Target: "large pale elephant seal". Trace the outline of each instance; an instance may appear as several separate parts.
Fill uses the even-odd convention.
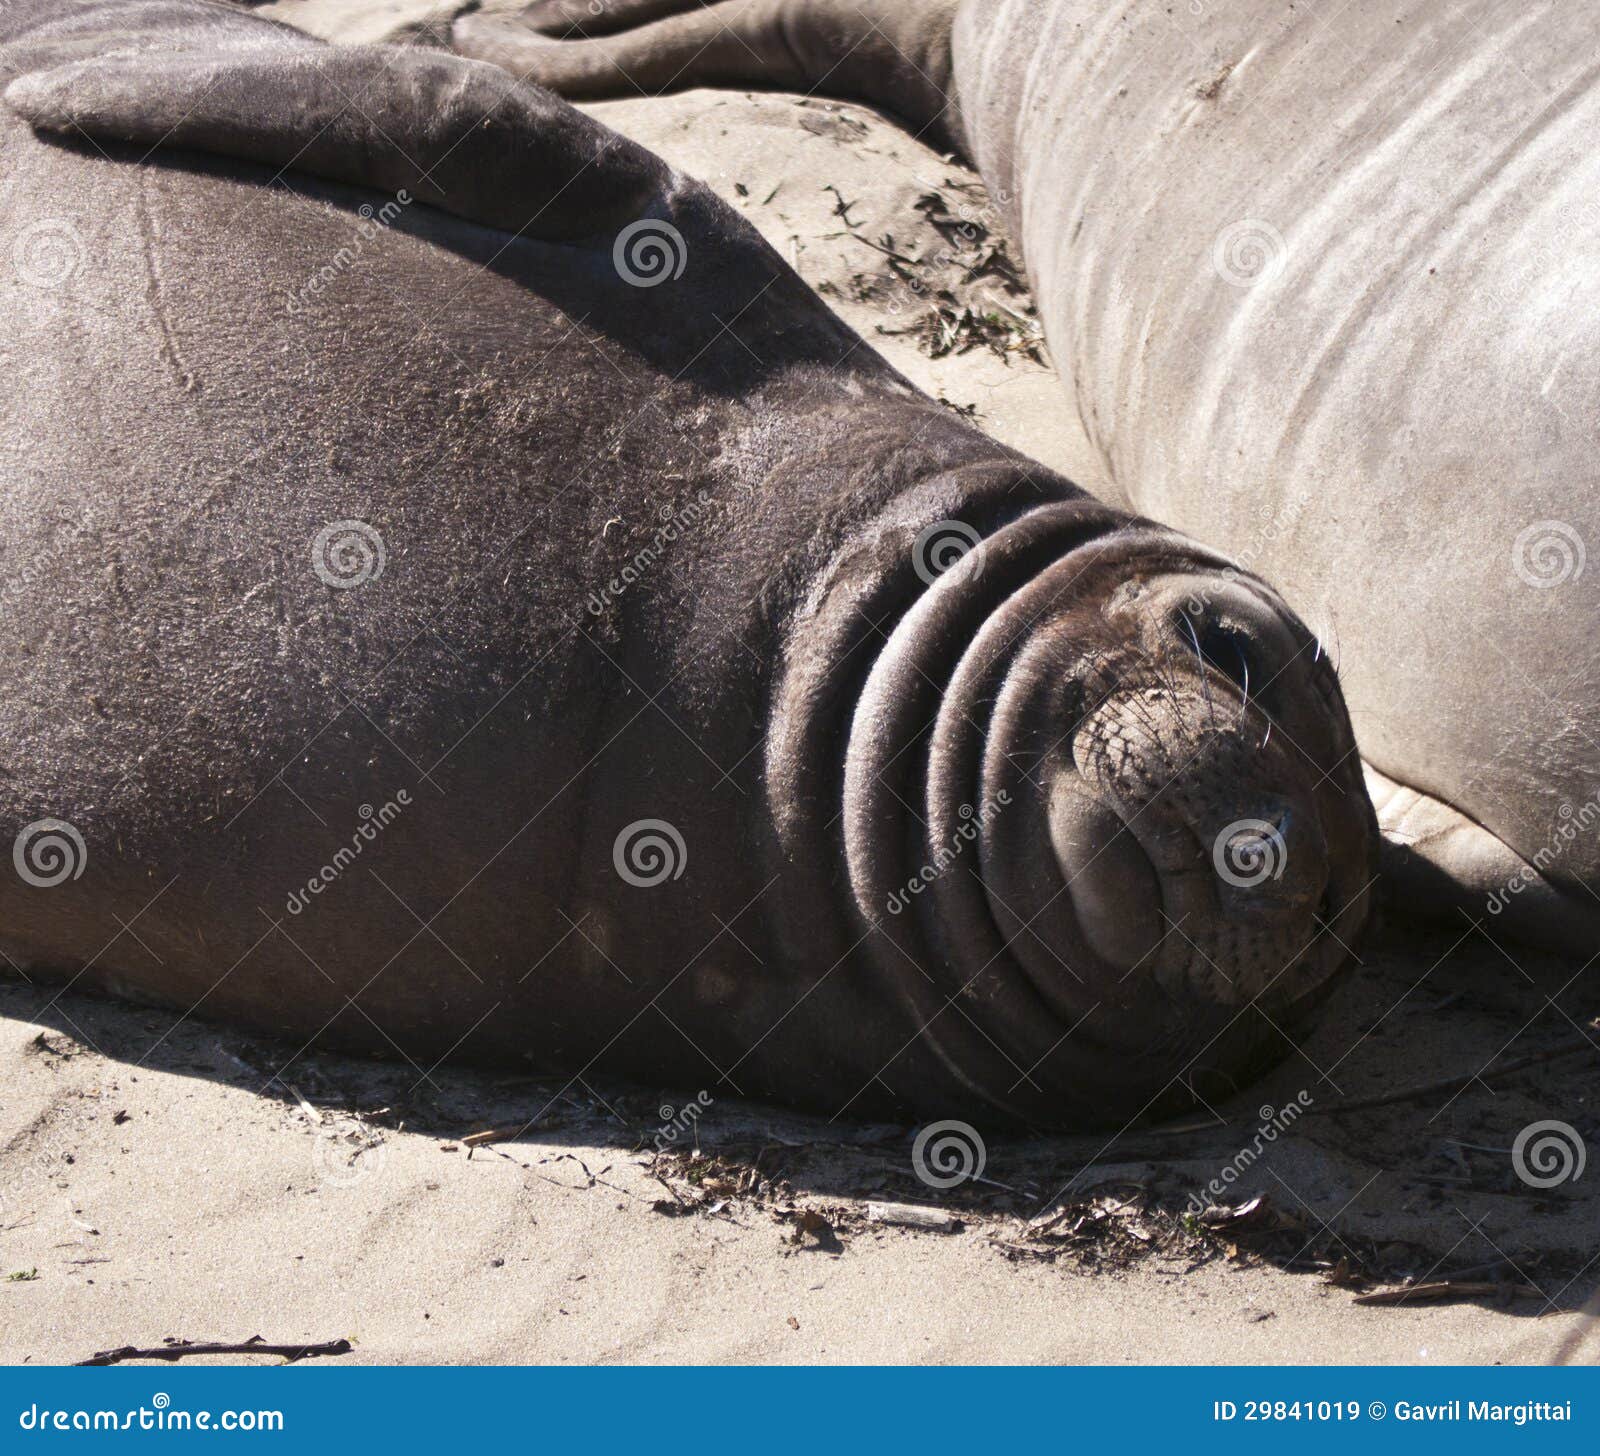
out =
[[[471,14],[455,22],[456,46],[579,97],[748,82],[870,99],[978,165],[1025,257],[1054,357],[1116,493],[1140,510],[1228,550],[1275,583],[1334,645],[1391,854],[1397,901],[1588,955],[1600,939],[1600,572],[1584,566],[1600,530],[1593,429],[1600,365],[1591,294],[1600,270],[1600,88],[1592,70],[1600,19],[1592,7],[1401,0],[1334,6],[1107,5],[1098,0],[735,0],[701,9],[688,0],[620,0],[594,15],[582,0],[542,0],[521,21]]]
[[[642,149],[496,68],[432,51],[332,47],[201,0],[114,0],[0,10],[9,113],[0,119],[7,442],[0,820],[16,840],[0,889],[2,948],[26,974],[56,973],[284,1034],[408,1056],[423,1074],[445,1055],[714,1085],[813,1107],[1004,1115],[1045,1124],[1116,1123],[1231,1087],[1285,1049],[1334,982],[1369,917],[1377,837],[1334,673],[1312,637],[1264,584],[1171,532],[1103,506],[917,393],[841,325],[728,207]]]

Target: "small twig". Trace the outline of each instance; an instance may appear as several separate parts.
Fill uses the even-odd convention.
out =
[[[869,1222],[901,1226],[945,1233],[958,1232],[964,1227],[960,1218],[943,1209],[914,1205],[885,1202],[869,1201],[866,1206],[866,1216]]]
[[[687,1210],[692,1210],[694,1206],[690,1204],[660,1175],[650,1169],[649,1176],[659,1183],[676,1202],[681,1207]]]
[[[1477,1196],[1493,1196],[1526,1200],[1537,1191],[1524,1186],[1497,1188],[1477,1183],[1469,1179],[1455,1179],[1425,1174],[1406,1172],[1402,1176],[1409,1181],[1435,1187],[1442,1187]],[[1546,1198],[1560,1199],[1565,1196],[1544,1190]]]
[[[1345,1099],[1331,1104],[1314,1106],[1306,1110],[1305,1116],[1329,1115],[1378,1107],[1448,1092],[1458,1092],[1477,1080],[1487,1083],[1509,1077],[1534,1067],[1590,1051],[1600,1051],[1600,1046],[1586,1034],[1572,1042],[1518,1059],[1492,1071],[1487,1070],[1443,1079],[1395,1091],[1361,1098]],[[1585,1024],[1589,1031],[1600,1032],[1600,1017]]]
[[[1497,1297],[1544,1298],[1542,1292],[1530,1285],[1472,1281],[1443,1280],[1399,1288],[1383,1290],[1355,1296],[1353,1302],[1360,1305],[1393,1307],[1415,1302],[1434,1302],[1447,1299]]]
[[[1205,1118],[1153,1126],[1143,1130],[1148,1136],[1186,1136],[1198,1133],[1227,1129],[1244,1125],[1244,1119],[1229,1119],[1211,1116]]]
[[[467,1135],[459,1139],[460,1144],[468,1150],[470,1158],[471,1150],[497,1142],[518,1140],[529,1131],[531,1124],[517,1125],[509,1125],[491,1128]]]
[[[846,235],[891,259],[913,267],[921,266],[920,261],[875,242],[857,233],[850,233]]]
[[[992,1247],[1017,1255],[1047,1261],[1055,1261],[1063,1251],[1059,1246],[1034,1247],[1008,1242],[992,1237],[989,1242]]]
[[[822,190],[832,192],[836,200],[834,213],[843,219],[847,226],[852,229],[861,225],[848,217],[848,209],[856,203],[845,200],[838,188],[832,184],[826,184]]]
[[[349,1354],[353,1348],[348,1338],[317,1344],[266,1344],[257,1337],[243,1343],[179,1343],[146,1349],[128,1346],[100,1352],[89,1359],[76,1363],[80,1366],[107,1366],[130,1360],[159,1360],[171,1362],[192,1356],[213,1355],[273,1355],[282,1357],[293,1363],[303,1359]]]

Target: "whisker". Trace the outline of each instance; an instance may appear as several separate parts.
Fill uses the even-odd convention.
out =
[[[1208,709],[1209,721],[1214,728],[1216,720],[1214,703],[1211,698],[1204,656],[1201,650],[1194,624],[1188,613],[1184,612],[1180,616],[1189,633],[1200,671],[1202,687]]]

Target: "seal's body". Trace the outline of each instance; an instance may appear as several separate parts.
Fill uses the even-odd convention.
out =
[[[614,95],[624,75],[654,88],[752,80],[874,100],[978,165],[1025,257],[1052,352],[1090,437],[1124,502],[1227,550],[1275,583],[1336,646],[1359,739],[1407,885],[1400,905],[1459,906],[1501,928],[1586,954],[1600,935],[1600,664],[1594,645],[1600,577],[1584,558],[1600,539],[1591,431],[1600,364],[1588,283],[1600,270],[1599,165],[1592,142],[1600,107],[1592,64],[1600,23],[1591,8],[1400,0],[1296,10],[1260,3],[1215,7],[1105,5],[1096,0],[964,0],[958,4],[736,0],[704,10],[650,0],[591,19],[577,0],[545,0],[527,12],[543,36],[482,15],[456,22],[457,45],[573,95]],[[654,23],[591,40],[554,38],[628,25],[636,16]]]
[[[327,47],[202,2],[119,4],[12,7],[0,15],[14,116],[0,117],[3,243],[15,264],[0,332],[10,479],[0,510],[6,552],[0,817],[17,834],[0,895],[4,948],[17,964],[284,1034],[407,1056],[424,1072],[445,1055],[708,1084],[820,1108],[992,1112],[1051,1124],[1115,1123],[1242,1079],[1310,1018],[1367,920],[1375,835],[1332,670],[1270,590],[1171,533],[1104,507],[917,394],[841,325],[727,207],[641,149],[495,68],[435,53]]]

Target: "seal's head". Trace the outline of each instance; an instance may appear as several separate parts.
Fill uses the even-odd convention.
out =
[[[1265,583],[1173,533],[1081,501],[1036,507],[988,529],[964,528],[971,550],[946,550],[884,634],[850,710],[840,810],[845,877],[880,972],[910,1016],[907,1063],[882,1079],[913,1102],[920,1086],[952,1080],[1032,1122],[1115,1124],[1228,1093],[1286,1050],[1346,965],[1370,915],[1377,834],[1334,670],[1314,637]]]

